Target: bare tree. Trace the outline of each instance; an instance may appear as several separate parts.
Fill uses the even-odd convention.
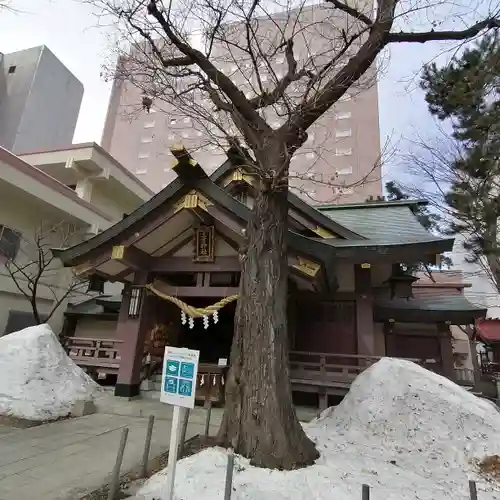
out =
[[[499,269],[500,265],[500,243],[496,225],[486,224],[491,211],[490,206],[496,203],[499,188],[498,169],[493,168],[478,180],[467,174],[465,170],[457,168],[457,164],[465,163],[468,155],[463,143],[455,138],[446,130],[438,126],[436,135],[433,139],[418,137],[409,142],[409,151],[404,155],[403,164],[408,176],[402,186],[415,197],[428,200],[433,211],[441,217],[441,229],[443,233],[458,236],[460,245],[457,249],[463,251],[465,262],[477,264],[477,270],[464,276],[469,279],[478,276],[485,276],[495,291],[500,291]],[[460,214],[448,201],[451,186],[466,185],[469,193],[475,200],[470,206],[470,210]],[[494,296],[488,293],[488,297],[481,297],[491,306],[498,305],[498,294]],[[471,242],[484,241],[482,249]],[[456,231],[457,220],[460,224],[460,230]]]
[[[17,288],[30,304],[34,320],[36,324],[49,321],[59,307],[68,299],[86,292],[88,283],[62,267],[50,250],[56,246],[66,247],[74,244],[81,239],[82,233],[74,225],[63,222],[58,224],[41,223],[30,237],[21,237],[18,251],[12,252],[14,256],[5,262],[7,272]],[[48,311],[42,314],[40,303],[42,299],[42,293],[45,301],[49,295],[51,303]]]
[[[430,41],[466,40],[500,25],[496,12],[487,12],[483,18],[471,12],[469,6],[454,19],[456,29],[444,29],[443,24],[450,15],[451,2],[420,0],[379,0],[375,9],[371,1],[346,2],[339,0],[328,0],[321,6],[309,7],[303,2],[244,0],[161,1],[157,0],[87,0],[102,9],[102,22],[116,22],[121,42],[127,41],[131,44],[120,59],[118,74],[144,90],[145,106],[157,98],[196,119],[198,125],[220,133],[221,140],[238,137],[249,152],[245,165],[258,180],[256,198],[246,232],[247,242],[241,252],[242,269],[229,376],[226,386],[226,407],[219,435],[221,445],[232,446],[258,466],[289,469],[311,464],[318,456],[315,446],[306,436],[296,417],[292,403],[287,354],[287,252],[285,238],[287,227],[287,195],[292,158],[307,141],[309,130],[324,118],[329,109],[351,92],[370,84],[375,76],[375,61],[388,45],[395,43],[422,43]],[[320,47],[308,52],[307,48],[313,29],[321,36]],[[279,72],[281,58],[285,63],[285,71]],[[233,60],[234,70],[226,64]]]

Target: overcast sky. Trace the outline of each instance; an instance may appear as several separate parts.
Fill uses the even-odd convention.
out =
[[[18,13],[4,12],[0,13],[0,52],[6,53],[44,44],[67,66],[84,85],[85,92],[75,136],[75,142],[100,141],[111,85],[103,81],[100,75],[103,63],[110,57],[110,44],[105,28],[96,28],[98,21],[89,6],[74,0],[11,0],[11,5],[19,9]],[[428,113],[422,94],[418,88],[418,81],[415,77],[423,63],[433,58],[441,50],[435,44],[406,44],[392,48],[389,61],[385,60],[379,87],[380,122],[382,145],[389,136],[392,143],[404,148],[404,137],[412,137],[416,130],[422,132],[433,128],[433,122]],[[384,176],[393,177],[395,172],[389,168]]]

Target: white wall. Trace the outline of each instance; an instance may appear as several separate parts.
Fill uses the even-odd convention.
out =
[[[467,262],[466,258],[468,254],[463,247],[464,238],[463,235],[456,235],[451,259],[455,268],[463,271],[463,282],[472,284],[470,288],[464,288],[464,296],[472,303],[479,306],[488,308],[487,316],[493,318],[500,318],[500,296],[482,265],[478,263],[471,263]]]
[[[0,182],[0,223],[22,233],[24,241],[22,245],[25,249],[20,251],[16,263],[29,262],[30,257],[26,257],[26,246],[31,246],[31,252],[34,247],[33,243],[34,235],[43,223],[47,228],[53,227],[65,220],[64,214],[58,215],[46,205],[27,195],[20,196],[20,191],[6,189],[8,185]],[[21,294],[14,281],[4,266],[0,266],[0,336],[4,333],[10,310],[30,311],[30,305],[27,299]],[[57,262],[49,276],[44,276],[37,295],[40,312],[46,314],[52,309],[54,302],[54,293],[58,296],[64,295],[72,278],[72,273],[70,269],[64,268]],[[66,307],[66,301],[64,301],[49,322],[56,332],[61,329],[63,318],[63,313]],[[26,291],[27,281],[20,278],[16,282]],[[60,246],[60,242],[54,240],[50,242],[50,246]]]
[[[98,181],[93,183],[92,191],[90,199],[91,204],[104,212],[114,220],[112,221],[118,221],[122,219],[124,213],[130,213],[138,207],[124,203],[122,199],[119,199],[110,197],[108,193],[104,193],[100,186],[100,182]]]

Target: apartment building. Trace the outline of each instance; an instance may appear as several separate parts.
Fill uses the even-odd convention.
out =
[[[61,148],[71,145],[83,96],[83,85],[45,45],[7,54],[0,54],[0,146],[15,153],[37,150],[43,150]]]
[[[290,166],[291,185],[310,203],[359,202],[382,194],[378,100],[376,71],[373,67],[361,82],[344,95],[342,99],[308,130],[308,140],[295,155]],[[224,161],[224,139],[216,123],[210,123],[210,108],[214,106],[201,94],[196,102],[207,110],[208,120],[202,120],[163,102],[154,102],[150,111],[139,109],[143,93],[127,80],[119,79],[114,81],[101,145],[156,192],[173,180],[169,145],[181,142],[190,150],[207,171],[212,171]],[[258,28],[267,33],[272,44],[274,34],[281,37],[281,33],[300,22],[303,27],[295,38],[294,51],[299,62],[306,63],[311,60],[321,63],[329,55],[325,48],[325,40],[333,40],[338,26],[345,26],[346,18],[338,14],[328,5],[318,4],[299,11],[275,14],[272,19],[262,19]],[[240,53],[216,43],[213,50],[213,58],[224,73],[230,76],[249,98],[255,95],[256,79],[247,54]],[[269,88],[287,72],[286,57],[282,54],[276,57],[271,67],[260,71],[262,83]],[[286,112],[278,106],[264,110],[264,115],[273,128],[279,127]],[[300,84],[292,84],[289,91],[291,101],[303,94]],[[235,40],[245,34],[236,22],[232,27]],[[348,53],[338,63],[339,69],[348,59]]]
[[[65,232],[51,229],[71,225],[74,237],[82,239],[91,237],[122,219],[124,214],[136,209],[152,196],[153,192],[144,185],[99,146],[93,143],[75,145],[64,150],[54,150],[18,156],[0,147],[0,336],[33,324],[33,317],[30,304],[22,290],[30,296],[28,286],[29,280],[18,272],[15,281],[4,266],[8,259],[13,259],[30,277],[41,268],[29,263],[35,261],[37,248],[42,248],[44,252],[64,244],[59,239]],[[36,295],[38,310],[44,317],[51,312],[60,297],[66,292],[73,278],[71,270],[60,268],[55,261],[41,276]],[[76,293],[62,301],[49,321],[55,332],[59,332],[62,328],[63,314],[69,298],[77,303],[87,298],[87,290],[84,286]],[[121,285],[107,284],[106,293],[119,293]],[[39,246],[34,240],[43,233],[44,241]]]

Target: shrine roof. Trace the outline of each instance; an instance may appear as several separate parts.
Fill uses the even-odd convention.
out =
[[[462,295],[444,295],[439,297],[433,296],[429,297],[423,296],[406,299],[402,298],[376,298],[374,302],[374,317],[375,321],[386,321],[390,319],[400,322],[420,322],[429,323],[449,321],[453,324],[464,325],[473,324],[477,318],[483,318],[486,314],[486,309],[473,304]]]
[[[348,258],[360,262],[368,262],[372,259],[382,258],[397,259],[397,252],[403,252],[405,257],[420,260],[426,255],[434,255],[451,250],[454,239],[441,239],[426,231],[411,212],[410,205],[422,201],[388,202],[372,202],[364,204],[315,207],[310,205],[290,191],[288,197],[292,214],[314,231],[304,232],[289,228],[287,236],[287,245],[299,254],[310,256],[329,265],[338,258]],[[216,183],[231,170],[241,168],[228,160],[209,177],[202,168],[183,147],[172,150],[178,161],[174,169],[178,177],[161,191],[125,218],[101,233],[68,249],[53,249],[54,254],[67,266],[79,265],[94,254],[114,245],[121,245],[126,241],[139,237],[147,225],[165,216],[166,208],[173,209],[181,198],[193,192],[202,194],[213,205],[213,209],[220,212],[225,220],[232,219],[232,229],[241,237],[252,212],[247,206],[239,201],[226,189]]]
[[[336,241],[327,242],[334,246],[357,245],[355,246],[376,245],[391,246],[405,244],[415,244],[436,243],[443,247],[443,251],[448,251],[452,249],[454,238],[448,238],[444,239],[434,235],[424,228],[412,212],[410,207],[415,204],[421,204],[422,200],[406,201],[402,203],[398,202],[369,203],[363,204],[319,207],[319,210],[336,222],[365,237],[367,241],[352,242]]]
[[[490,343],[495,343],[500,342],[500,319],[489,319],[481,319],[476,322],[476,334],[477,338],[485,342]]]
[[[70,304],[69,303],[64,315],[73,316],[90,316],[92,317],[97,316],[101,317],[108,316],[114,318],[116,317],[116,311],[120,304],[122,297],[120,296],[101,295],[99,296],[93,297],[77,304]]]

